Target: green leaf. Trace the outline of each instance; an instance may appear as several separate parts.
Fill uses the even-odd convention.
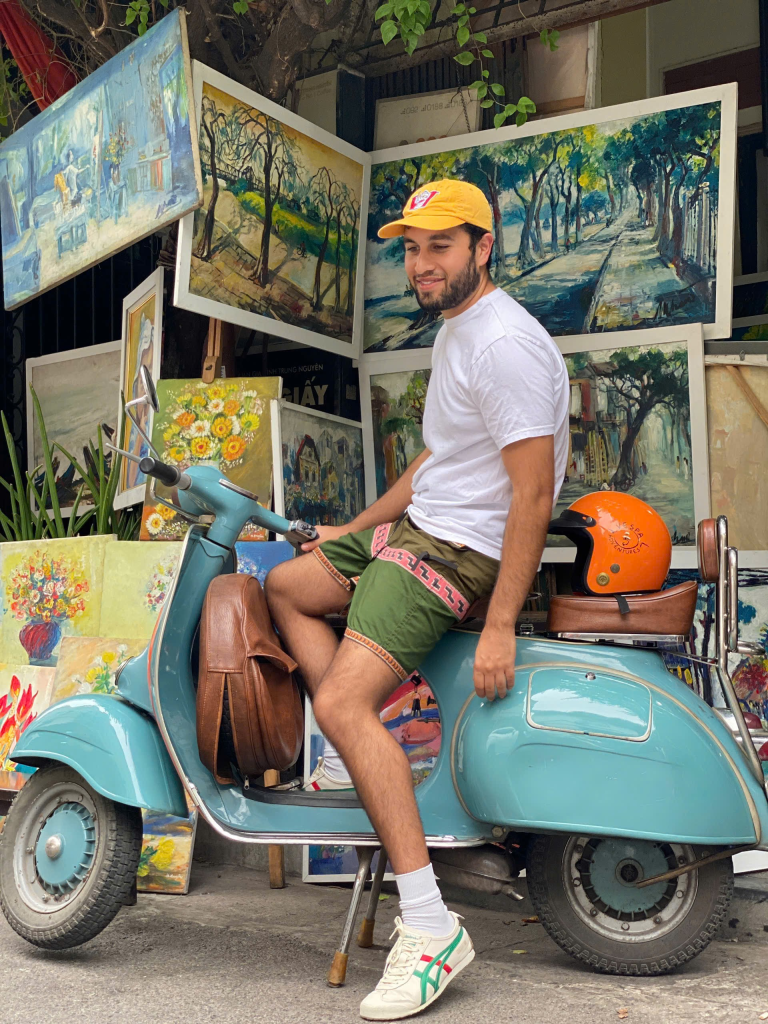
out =
[[[488,86],[483,82],[478,85],[477,90],[477,97],[482,100],[487,94],[488,90]]]
[[[471,15],[475,14],[476,12],[476,8],[474,7],[469,7],[468,9],[468,13]]]
[[[518,107],[515,103],[505,104],[504,111],[505,115],[510,116],[518,111]]]
[[[487,79],[488,78],[490,73],[489,71],[484,69],[482,72],[481,71],[483,77]]]
[[[470,30],[466,27],[459,27],[456,34],[457,41],[460,46],[465,46],[468,41],[470,37]]]
[[[497,129],[501,127],[504,123],[508,115],[503,111],[498,113],[494,117],[494,127]]]
[[[455,16],[460,15],[464,13],[466,9],[464,4],[460,3],[454,7],[451,13]]]
[[[483,100],[480,104],[481,107],[486,109],[494,106],[494,101],[491,97],[490,99]]]
[[[523,96],[518,101],[517,106],[519,110],[528,113],[536,113],[536,105],[530,98]]]
[[[505,92],[504,87],[497,83],[492,83],[490,87],[493,93],[497,96],[503,96]]]
[[[493,59],[494,55],[492,51],[488,49],[484,49],[481,51],[483,56],[489,59]]]
[[[382,41],[386,46],[398,33],[398,29],[396,24],[393,20],[389,20],[382,23],[381,30]]]
[[[479,79],[470,84],[469,89],[478,89],[486,84]]]
[[[137,14],[135,9],[129,8],[126,12],[125,22],[124,23],[126,26],[131,24],[135,21]]]
[[[465,15],[459,19],[457,23],[459,27],[463,27],[467,25],[469,21],[469,16]]]
[[[467,51],[463,51],[455,56],[454,59],[455,61],[464,66],[468,66],[474,62],[475,58],[471,53]]]
[[[487,37],[485,33],[479,32],[480,33],[475,33],[473,37],[475,42],[479,44],[487,44]]]
[[[64,536],[64,527],[60,511],[60,506],[55,481],[55,474],[52,463],[52,447],[49,443],[40,404],[34,388],[30,386],[30,391],[33,402],[44,455],[45,471],[49,479],[49,489],[54,523],[58,536]]]
[[[516,114],[516,123],[519,127],[526,123],[527,119],[527,114],[521,111]]]
[[[147,29],[147,25],[145,21],[139,23],[138,31],[139,37],[146,33]]]
[[[22,535],[19,539],[31,539],[30,532],[31,527],[30,518],[30,511],[22,481],[22,478],[17,459],[15,444],[7,423],[4,413],[0,409],[0,416],[10,459],[16,489],[16,498],[19,504],[19,510],[20,528]]]

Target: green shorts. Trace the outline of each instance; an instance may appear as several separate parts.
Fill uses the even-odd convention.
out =
[[[373,651],[403,680],[421,663],[449,627],[463,620],[474,602],[492,593],[499,567],[498,561],[471,549],[434,538],[405,519],[321,544],[313,553],[329,573],[352,594],[345,636]]]

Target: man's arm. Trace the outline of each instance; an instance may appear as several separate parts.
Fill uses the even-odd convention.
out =
[[[492,700],[497,696],[504,697],[514,684],[516,642],[515,625],[537,570],[546,541],[548,524],[551,518],[554,489],[554,440],[552,435],[521,440],[501,449],[501,456],[513,486],[513,495],[504,535],[499,573],[475,656],[474,682],[477,695]]]
[[[428,449],[424,449],[412,462],[396,482],[385,494],[348,524],[340,527],[332,527],[322,526],[318,527],[318,539],[302,545],[302,551],[309,552],[323,542],[350,533],[360,532],[397,519],[411,503],[413,491],[412,481],[415,473],[431,454]]]

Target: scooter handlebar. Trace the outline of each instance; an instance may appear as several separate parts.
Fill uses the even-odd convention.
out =
[[[156,479],[167,487],[177,487],[182,490],[188,489],[191,484],[191,479],[177,468],[150,456],[144,456],[139,463],[139,468],[141,472]]]

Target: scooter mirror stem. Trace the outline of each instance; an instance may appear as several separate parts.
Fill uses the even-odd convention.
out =
[[[142,404],[147,404],[146,399],[142,398],[125,403],[124,408],[125,413],[129,417],[143,439],[147,444],[152,454],[158,461],[162,461],[160,454],[154,446],[151,440],[142,427],[134,415],[131,406]]]
[[[137,463],[141,463],[141,458],[133,453],[128,452],[115,446],[110,443],[105,441],[103,446],[121,455],[131,461]]]

